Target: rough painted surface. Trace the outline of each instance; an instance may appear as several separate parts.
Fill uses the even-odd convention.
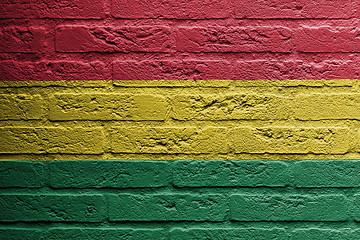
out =
[[[104,80],[217,79],[344,79],[360,79],[360,48],[359,27],[360,3],[356,0],[298,0],[294,1],[278,0],[151,0],[46,0],[40,1],[28,0],[2,0],[0,4],[0,81],[9,80]]]
[[[290,81],[274,80],[195,80],[117,81],[6,81],[0,82],[0,158],[18,160],[113,159],[161,159],[165,160],[190,159],[333,159],[360,159],[360,113],[359,80],[294,80]],[[158,184],[154,180],[151,184]]]
[[[0,239],[7,239],[161,239],[201,239],[307,239],[342,239],[357,240],[360,235],[360,190],[360,160],[303,160],[299,161],[231,160],[180,160],[170,161],[148,160],[67,161],[0,161],[0,174],[5,177],[0,180]]]
[[[356,240],[360,238],[360,198],[359,161],[234,161],[228,159],[360,159],[359,81],[330,79],[360,79],[360,46],[359,29],[360,3],[356,0],[180,0],[7,0],[0,3],[0,160],[127,159],[122,161],[13,161],[0,162],[0,239],[101,239],[105,240],[120,239],[201,239],[339,239]],[[111,81],[112,80],[144,80],[231,79],[222,81]],[[179,159],[225,159],[229,161],[188,161]],[[230,80],[274,79],[287,81],[230,81]],[[288,79],[328,79],[320,80],[292,81]],[[73,82],[61,80],[99,80]],[[172,161],[151,161],[151,159],[178,160]]]

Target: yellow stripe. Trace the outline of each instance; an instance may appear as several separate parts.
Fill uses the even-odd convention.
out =
[[[150,81],[17,81],[0,82],[0,151],[0,159],[42,160],[65,159],[249,159],[319,159],[360,158],[360,105],[359,80],[255,80],[251,81],[233,80],[154,80]]]

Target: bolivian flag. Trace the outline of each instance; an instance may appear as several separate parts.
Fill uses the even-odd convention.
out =
[[[345,0],[271,0],[141,0],[8,0],[0,3],[0,239],[132,240],[151,239],[170,240],[295,239],[360,239],[360,160],[360,71],[360,2]]]

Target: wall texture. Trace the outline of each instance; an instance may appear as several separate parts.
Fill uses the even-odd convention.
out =
[[[0,155],[1,159],[28,160],[105,159],[261,159],[311,159],[360,158],[360,107],[359,80],[255,80],[251,81],[233,80],[161,80],[157,81],[54,81],[10,81],[0,82],[0,101],[1,113],[0,130],[1,134]]]
[[[360,79],[360,2],[356,0],[177,0],[7,0],[0,3],[0,239],[12,240],[25,239],[109,240],[116,239],[137,240],[144,239],[199,240],[266,239],[321,240],[325,239],[360,240]]]
[[[360,235],[360,163],[359,159],[360,149],[360,115],[359,80],[169,80],[135,81],[0,81],[0,109],[2,113],[0,124],[0,157],[4,160],[38,160],[34,161],[0,161],[0,167],[0,239],[201,239],[358,239]]]
[[[359,160],[307,160],[303,161],[207,160],[146,161],[142,160],[105,160],[101,161],[51,161],[47,162],[19,161],[0,161],[0,169],[7,174],[0,179],[1,192],[0,199],[0,239],[74,239],[78,240],[91,239],[170,239],[174,240],[243,239],[318,239],[342,239],[357,240],[360,236],[360,193]]]
[[[142,0],[9,0],[0,2],[0,68],[2,72],[0,80],[56,80],[167,79],[342,79],[358,79],[360,74],[359,37],[358,21],[360,16],[360,4],[358,0],[298,0],[294,1],[278,0],[267,1],[263,0]]]

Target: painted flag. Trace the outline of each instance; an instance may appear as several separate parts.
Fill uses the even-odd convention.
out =
[[[0,3],[0,239],[132,239],[196,240],[215,239],[360,239],[360,232],[357,223],[360,219],[360,123],[360,30],[359,26],[360,2],[356,0],[191,0],[7,0]]]

